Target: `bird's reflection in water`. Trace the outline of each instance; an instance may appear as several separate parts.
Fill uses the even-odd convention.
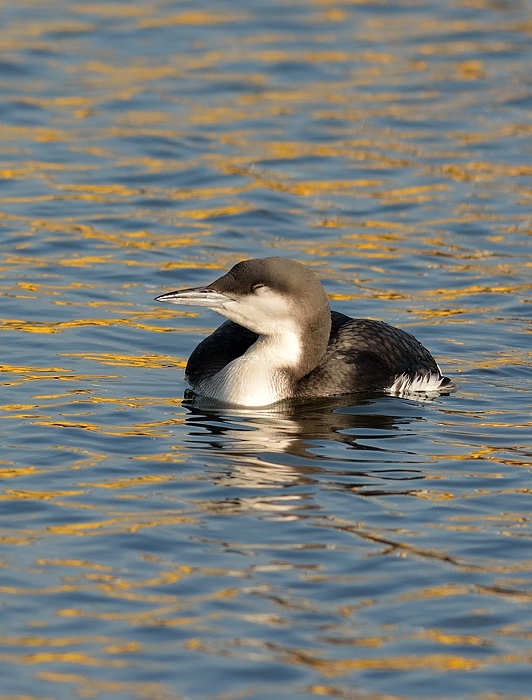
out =
[[[183,405],[190,413],[185,417],[188,431],[187,447],[200,452],[207,463],[214,467],[215,475],[211,477],[218,486],[264,490],[276,487],[275,494],[231,499],[233,506],[240,510],[242,506],[287,512],[312,507],[308,501],[317,484],[325,485],[329,488],[347,489],[366,496],[404,494],[414,490],[404,483],[424,479],[418,456],[401,448],[394,448],[392,439],[406,435],[412,424],[423,419],[423,407],[419,403],[378,395],[349,396],[286,402],[262,409],[249,409],[223,406],[189,392]],[[279,487],[290,490],[279,494]]]

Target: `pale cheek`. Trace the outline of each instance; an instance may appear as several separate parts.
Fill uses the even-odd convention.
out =
[[[250,329],[260,335],[281,334],[292,331],[293,322],[286,304],[283,300],[269,291],[254,295],[248,299],[231,300],[224,303],[223,310],[217,310],[223,315],[233,321]]]
[[[283,301],[271,296],[264,295],[264,297],[256,300],[255,308],[259,308],[262,315],[269,318],[276,319],[281,319],[289,317],[290,313]]]

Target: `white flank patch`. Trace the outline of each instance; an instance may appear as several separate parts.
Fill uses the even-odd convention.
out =
[[[437,392],[442,386],[443,376],[432,373],[421,373],[416,375],[412,378],[405,374],[396,375],[393,384],[385,390],[389,393],[397,395],[405,395],[413,393],[426,393]]]

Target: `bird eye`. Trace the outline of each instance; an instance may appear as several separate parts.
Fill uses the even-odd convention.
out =
[[[256,283],[251,286],[251,292],[254,293],[264,288],[267,286],[262,283]]]

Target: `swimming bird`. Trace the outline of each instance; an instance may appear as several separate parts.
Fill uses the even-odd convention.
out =
[[[221,277],[207,286],[174,291],[156,296],[156,301],[210,308],[229,319],[199,344],[191,354],[186,367],[186,379],[196,393],[225,403],[250,407],[266,406],[286,399],[330,396],[372,391],[381,391],[402,395],[419,392],[436,392],[449,383],[428,350],[411,334],[381,321],[355,318],[331,310],[324,288],[315,274],[301,263],[282,257],[242,260]]]

